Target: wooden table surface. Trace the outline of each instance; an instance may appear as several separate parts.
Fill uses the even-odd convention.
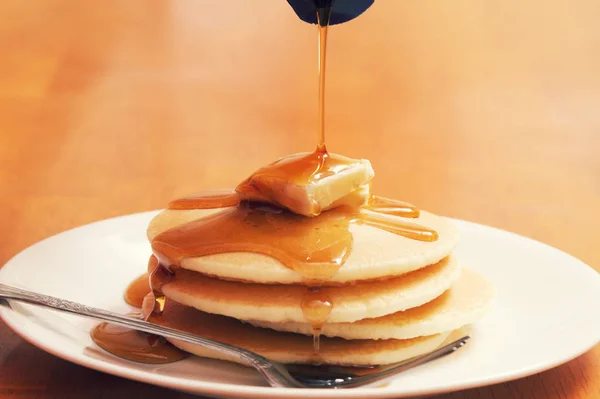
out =
[[[176,196],[208,188],[231,187],[258,166],[289,153],[312,149],[316,141],[316,27],[299,22],[284,0],[230,0],[226,2],[194,0],[107,0],[100,2],[65,0],[0,1],[0,264],[39,239],[72,227],[108,217],[160,208]],[[593,0],[518,1],[468,0],[380,1],[355,21],[331,29],[328,55],[327,140],[330,151],[371,159],[376,171],[375,187],[379,194],[400,198],[437,213],[496,226],[538,239],[572,254],[599,270],[600,174],[600,3]],[[0,396],[24,398],[183,398],[187,395],[106,375],[58,359],[21,340],[5,326],[0,324]],[[445,399],[564,398],[600,398],[600,351],[598,347],[559,368],[513,382],[441,396]]]

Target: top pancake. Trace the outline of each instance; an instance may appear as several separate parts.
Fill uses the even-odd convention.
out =
[[[438,262],[451,253],[458,241],[459,235],[457,230],[447,219],[422,211],[420,217],[415,219],[402,219],[436,230],[440,238],[433,242],[418,241],[365,225],[353,224],[350,228],[354,241],[352,250],[346,261],[327,283],[332,285],[349,283],[360,280],[369,280],[401,275]],[[304,282],[304,277],[283,265],[280,261],[267,255],[245,252],[232,252],[183,259],[180,266],[186,269],[221,278],[267,284],[300,284]],[[225,208],[220,209],[164,210],[150,222],[147,232],[149,240],[164,231],[218,212]],[[386,216],[392,219],[396,216]]]

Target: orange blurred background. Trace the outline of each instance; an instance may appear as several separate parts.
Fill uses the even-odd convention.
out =
[[[35,241],[68,228],[107,217],[160,208],[174,197],[209,188],[232,187],[257,167],[286,154],[314,149],[317,132],[317,28],[301,22],[283,0],[230,0],[226,2],[193,0],[146,0],[89,2],[66,0],[31,0],[0,2],[0,219],[2,223],[0,264]],[[327,74],[326,113],[327,145],[332,152],[371,159],[376,171],[375,188],[379,194],[403,199],[440,214],[490,224],[547,242],[600,269],[598,230],[600,219],[600,7],[599,1],[380,0],[358,19],[330,29]],[[512,386],[527,397],[591,398],[600,395],[600,352],[598,348],[572,363]],[[2,327],[8,347],[22,344]],[[33,360],[42,355],[32,348],[25,351]]]

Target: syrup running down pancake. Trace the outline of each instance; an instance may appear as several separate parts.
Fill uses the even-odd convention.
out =
[[[374,227],[360,224],[349,224],[347,230],[337,229],[341,236],[337,238],[337,242],[349,251],[341,268],[337,263],[323,262],[323,265],[331,275],[322,285],[335,285],[352,283],[356,281],[377,279],[400,275],[438,262],[449,255],[458,243],[459,235],[457,229],[446,219],[421,210],[419,217],[408,220],[436,231],[438,235],[438,240],[431,242],[415,240]],[[271,284],[306,284],[306,277],[287,267],[279,260],[266,254],[243,251],[238,251],[194,257],[183,258],[180,263],[181,268],[220,278]],[[227,208],[209,209],[165,210],[156,216],[150,223],[148,230],[148,237],[151,242],[162,233],[215,214]],[[261,232],[272,237],[266,239],[268,244],[285,240],[272,231]],[[315,231],[312,240],[317,242],[312,248],[320,246],[323,242],[316,241],[322,236]],[[311,264],[300,264],[308,274],[315,263]],[[299,256],[306,256],[309,249],[302,247]],[[304,237],[302,241],[310,245],[310,237]],[[334,242],[335,236],[329,234],[330,241]],[[398,217],[393,215],[385,215],[390,219]],[[321,216],[327,216],[327,211]]]

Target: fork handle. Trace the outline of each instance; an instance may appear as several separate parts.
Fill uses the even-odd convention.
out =
[[[0,298],[23,302],[56,310],[63,312],[91,318],[149,333],[185,342],[203,347],[236,359],[246,365],[254,368],[261,373],[266,380],[273,386],[300,387],[297,381],[292,378],[282,366],[248,350],[215,341],[182,331],[158,325],[142,320],[101,309],[88,306],[79,303],[34,292],[0,283]]]

